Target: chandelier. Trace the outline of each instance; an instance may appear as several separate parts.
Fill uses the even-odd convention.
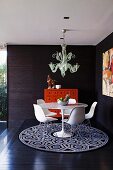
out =
[[[63,36],[63,44],[61,44],[62,50],[62,52],[57,52],[52,55],[53,58],[57,58],[55,59],[59,61],[59,62],[55,64],[51,62],[49,65],[50,68],[53,73],[55,73],[57,70],[58,68],[61,72],[62,77],[64,77],[66,73],[67,70],[69,70],[71,74],[72,73],[77,72],[77,71],[80,66],[80,64],[79,66],[77,62],[75,65],[70,65],[72,64],[68,62],[73,58],[75,58],[75,54],[72,54],[72,52],[69,52],[67,55],[66,51],[66,47],[67,45],[65,43],[65,34],[67,30],[65,29],[62,30]]]

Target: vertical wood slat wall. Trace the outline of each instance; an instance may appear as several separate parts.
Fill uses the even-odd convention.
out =
[[[64,78],[61,75],[59,69],[54,75],[51,71],[48,65],[52,60],[51,55],[56,51],[61,51],[61,47],[54,45],[7,45],[8,55],[8,117],[9,127],[21,126],[22,122],[28,119],[34,119],[35,117],[33,107],[33,103],[36,103],[37,99],[44,99],[44,89],[47,88],[47,75],[50,74],[53,79],[57,81],[57,83],[62,85],[63,89],[75,89],[75,88],[79,89],[79,103],[87,103],[89,107],[95,99],[95,55],[96,49],[95,51],[95,46],[68,46],[67,51],[71,52],[76,54],[76,62],[80,63],[80,67],[76,73],[72,74],[67,70],[66,75]],[[87,106],[87,112],[89,109]]]

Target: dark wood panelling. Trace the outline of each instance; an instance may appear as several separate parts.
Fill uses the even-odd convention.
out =
[[[25,120],[28,117],[32,117],[33,108],[31,106],[33,102],[33,66],[32,51],[28,50],[30,49],[25,47],[27,46],[21,46],[21,49],[15,46],[8,46],[8,102],[9,120],[9,127],[11,121],[11,125],[17,126],[17,121]]]
[[[113,32],[112,34],[107,37],[107,38],[97,45],[96,50],[96,95],[98,99],[98,107],[97,111],[96,120],[100,123],[111,132],[113,133],[113,98],[111,97],[107,97],[109,96],[102,95],[102,56],[103,52],[107,51],[108,49],[113,48]]]
[[[50,74],[57,82],[57,83],[62,85],[62,88],[77,88],[79,92],[78,91],[78,96],[79,102],[84,102],[90,105],[95,99],[95,51],[96,51],[94,46],[67,46],[67,52],[71,52],[76,55],[76,58],[71,61],[74,65],[77,61],[80,65],[80,67],[77,72],[72,74],[68,70],[65,77],[63,79],[59,70],[55,73],[52,73],[48,65],[51,61],[54,62],[58,62],[52,58],[52,54],[57,51],[61,51],[61,46],[55,46],[49,45],[45,46],[37,45],[8,45],[8,92],[9,96],[8,98],[9,104],[8,108],[9,114],[9,126],[10,122],[14,121],[14,126],[17,120],[19,121],[24,120],[28,118],[34,117],[33,108],[33,103],[36,103],[36,99],[43,98],[44,93],[44,89],[47,88],[47,75]]]

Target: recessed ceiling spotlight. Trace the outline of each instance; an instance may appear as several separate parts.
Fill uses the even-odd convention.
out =
[[[69,17],[64,17],[64,19],[69,19]]]

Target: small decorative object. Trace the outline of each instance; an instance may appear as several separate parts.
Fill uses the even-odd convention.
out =
[[[47,76],[48,89],[55,88],[55,83],[56,81],[52,79],[50,75]]]
[[[61,72],[62,77],[64,77],[66,73],[65,73],[68,69],[70,72],[71,73],[77,72],[77,71],[80,66],[77,62],[75,65],[72,65],[70,62],[70,60],[73,58],[75,58],[75,55],[71,52],[67,54],[66,51],[65,36],[66,31],[69,31],[66,29],[64,29],[62,30],[63,34],[63,39],[62,37],[63,41],[63,44],[61,45],[62,49],[62,52],[57,52],[52,55],[53,58],[57,58],[55,59],[60,62],[55,63],[57,64],[51,62],[49,65],[50,68],[53,73],[55,73],[57,70],[58,68]]]
[[[63,106],[67,105],[70,98],[71,97],[67,94],[64,99],[63,97],[62,99],[62,97],[57,100],[57,102],[58,104]]]
[[[55,85],[56,89],[60,89],[61,87],[61,85],[56,85],[56,87]]]

